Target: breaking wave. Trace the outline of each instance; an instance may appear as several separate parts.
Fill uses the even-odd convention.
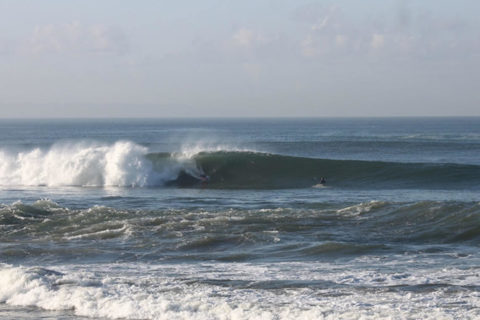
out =
[[[146,148],[127,141],[119,141],[112,145],[105,145],[94,143],[56,144],[46,151],[39,148],[23,152],[13,153],[0,149],[0,185],[15,186],[145,186],[152,182],[156,177],[152,175],[151,164],[143,157],[147,152]]]
[[[306,188],[318,185],[322,177],[327,177],[327,186],[354,188],[420,188],[443,189],[476,189],[480,187],[480,166],[460,164],[414,163],[321,159],[298,157],[247,151],[231,151],[219,148],[207,150],[196,148],[177,153],[151,153],[148,148],[128,141],[119,141],[112,144],[89,143],[85,142],[72,144],[56,144],[45,150],[40,148],[19,152],[13,152],[0,149],[0,186],[87,186],[102,187],[106,186],[139,187],[171,186],[184,187],[205,187],[223,189],[253,189]],[[208,176],[208,184],[204,180],[203,175]]]

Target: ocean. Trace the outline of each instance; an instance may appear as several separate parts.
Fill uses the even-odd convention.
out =
[[[166,119],[0,120],[0,319],[437,319],[480,319],[480,118],[316,118],[308,119]]]

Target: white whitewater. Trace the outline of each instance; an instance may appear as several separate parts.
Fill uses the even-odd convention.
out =
[[[107,144],[80,142],[69,144],[56,144],[46,150],[38,148],[21,152],[10,152],[6,150],[0,150],[0,185],[7,186],[146,186],[153,182],[152,167],[150,162],[143,157],[149,151],[144,147],[128,141],[119,141],[113,144]]]

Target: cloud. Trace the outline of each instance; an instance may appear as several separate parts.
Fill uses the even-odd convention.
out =
[[[290,47],[289,40],[284,35],[277,33],[267,33],[262,30],[258,30],[246,27],[242,27],[232,32],[230,39],[226,41],[225,51],[223,53],[234,59],[247,60],[269,61],[273,59],[279,59],[284,58],[290,54],[289,45]]]
[[[385,40],[385,35],[376,33],[372,35],[371,43],[371,47],[374,49],[380,49],[384,46]]]
[[[119,29],[99,24],[95,25],[84,25],[78,22],[74,22],[66,24],[58,24],[40,25],[35,27],[30,38],[29,45],[31,52],[36,53],[105,53],[122,54],[128,51],[128,42],[123,32]]]
[[[232,38],[233,44],[242,47],[251,47],[258,36],[252,30],[245,28],[241,28],[233,34]]]
[[[340,7],[336,5],[322,5],[317,2],[312,4],[304,5],[295,9],[292,16],[294,21],[298,22],[306,27],[303,37],[300,41],[300,52],[303,57],[311,58],[343,55],[355,49],[358,45],[359,41],[358,36],[364,36],[358,34],[353,25],[344,16]]]
[[[468,21],[459,18],[446,15],[436,15],[427,9],[411,9],[407,0],[397,0],[389,13],[385,12],[381,15],[367,15],[348,20],[338,5],[325,6],[320,4],[312,4],[301,6],[293,11],[293,20],[302,24],[303,36],[299,41],[299,49],[302,56],[309,59],[322,58],[340,58],[354,55],[359,58],[374,54],[378,58],[405,58],[414,59],[442,57],[454,57],[461,52],[475,54],[480,48],[478,44],[479,34],[476,28],[468,28]]]
[[[335,37],[335,42],[336,46],[341,47],[343,47],[347,45],[348,40],[348,36],[341,34],[337,34]]]
[[[268,46],[275,42],[275,41],[280,40],[278,36],[271,35],[267,35],[261,32],[254,30],[250,28],[242,27],[235,31],[232,36],[231,41],[234,46],[238,47],[254,49],[259,49],[257,48]]]

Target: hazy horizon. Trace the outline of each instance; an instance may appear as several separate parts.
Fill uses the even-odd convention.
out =
[[[0,0],[0,118],[216,118],[327,117],[422,117],[480,116],[480,93],[477,88],[480,81],[480,22],[476,16],[480,3],[470,0],[453,2],[427,0],[420,3],[406,0],[331,1],[296,1],[272,0],[256,2],[206,1],[200,3],[192,1],[168,2],[146,1],[139,3],[108,0],[100,3],[89,0],[75,3],[56,0],[39,2]]]

